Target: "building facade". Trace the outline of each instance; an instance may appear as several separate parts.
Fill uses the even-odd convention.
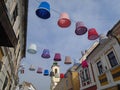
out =
[[[18,90],[36,90],[36,89],[33,84],[25,81],[20,85],[19,84]]]
[[[78,66],[78,64],[73,65],[69,70],[68,68],[68,70],[64,76],[64,78],[61,78],[59,82],[56,86],[54,90],[79,90],[80,89],[79,80],[79,73],[75,70]]]
[[[120,46],[118,40],[119,39],[114,36],[113,36],[112,32],[108,32],[108,38],[104,39],[104,42],[102,39],[102,42],[100,41],[98,46],[92,51],[87,58],[87,59],[91,61],[90,63],[92,64],[93,72],[95,77],[97,88],[97,90],[120,90],[120,63]],[[120,23],[116,23],[118,24],[112,29],[115,33],[116,31],[113,30],[113,29],[120,30]]]
[[[51,79],[50,90],[54,90],[54,89],[59,82],[60,80],[60,66],[56,63],[58,62],[54,62],[51,68],[53,73],[53,75],[51,75]]]
[[[0,0],[0,90],[15,90],[16,87],[19,81],[18,74],[19,70],[18,72],[20,61],[24,56],[25,58],[26,45],[27,27],[27,18],[28,0]]]
[[[96,42],[87,50],[84,51],[86,52],[82,52],[82,57],[80,59],[80,64],[78,68],[75,70],[77,70],[79,74],[80,84],[80,90],[96,90],[97,89],[96,82],[94,75],[92,66],[90,62],[91,62],[89,58],[88,57],[91,52],[96,48],[99,43],[100,42]],[[84,65],[83,61],[84,62],[86,63],[84,67]]]

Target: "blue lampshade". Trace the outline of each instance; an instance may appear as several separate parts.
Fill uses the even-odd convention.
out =
[[[46,58],[50,58],[50,53],[48,49],[44,49],[42,54],[41,57]]]
[[[48,76],[49,74],[49,70],[45,69],[44,72],[44,76]]]
[[[36,15],[41,18],[44,19],[48,19],[50,16],[50,6],[48,2],[41,2],[37,10],[36,11]]]

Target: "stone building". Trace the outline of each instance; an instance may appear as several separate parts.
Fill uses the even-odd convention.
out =
[[[20,61],[24,56],[25,58],[26,45],[27,27],[27,20],[28,4],[28,0],[0,0],[0,90],[14,90],[19,81],[18,74],[18,72]]]

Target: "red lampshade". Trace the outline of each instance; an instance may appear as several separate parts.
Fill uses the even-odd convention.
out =
[[[62,72],[60,75],[60,78],[64,78],[64,74]]]
[[[65,59],[64,65],[65,64],[71,64],[72,63],[71,60],[70,56],[66,56]]]
[[[54,60],[55,61],[61,61],[61,54],[59,53],[55,53]]]
[[[67,13],[62,13],[60,16],[59,20],[58,21],[58,25],[63,28],[69,27],[71,24],[71,22]]]
[[[22,69],[20,70],[21,74],[24,74],[24,69]]]
[[[86,33],[87,31],[87,27],[83,25],[85,24],[83,22],[79,22],[79,20],[76,24],[76,30],[75,31],[76,35],[82,35]]]
[[[98,38],[99,36],[95,28],[90,28],[88,31],[88,39],[90,40],[94,40]]]
[[[83,61],[82,62],[82,67],[84,68],[88,67],[88,64],[86,60],[85,60]]]

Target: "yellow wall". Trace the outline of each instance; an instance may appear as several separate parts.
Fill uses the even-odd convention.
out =
[[[67,74],[67,78],[65,78],[61,79],[57,86],[56,86],[54,90],[70,90],[71,89],[76,90],[80,90],[80,86],[79,83],[80,85],[79,80],[79,76],[78,72],[68,72]]]
[[[73,86],[73,90],[80,90],[80,83],[79,76],[78,72],[72,72],[72,80]]]
[[[103,81],[99,83],[102,85],[101,86],[107,85],[108,83],[107,77],[105,73],[99,76],[99,81]]]
[[[112,70],[111,71],[112,76],[114,76],[116,73],[116,75],[117,76],[113,77],[114,81],[116,81],[120,80],[120,66],[117,67]]]

